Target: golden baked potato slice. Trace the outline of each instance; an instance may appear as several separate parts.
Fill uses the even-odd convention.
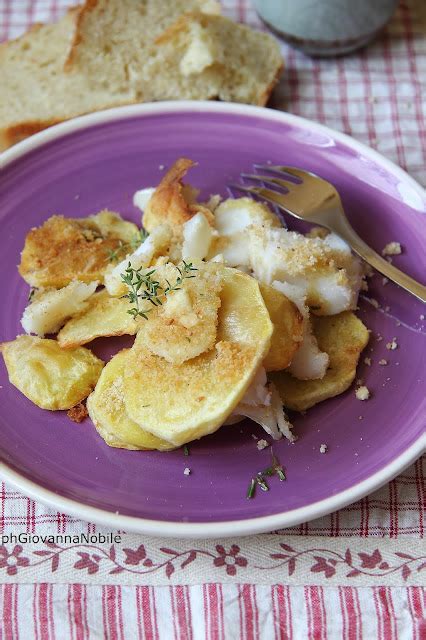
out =
[[[101,373],[104,363],[86,348],[80,347],[76,349],[63,350],[55,340],[38,338],[34,336],[19,336],[13,341],[1,344],[1,349],[8,373],[10,382],[20,390],[28,399],[41,408],[51,410],[65,410],[69,409],[85,399],[94,388]]]
[[[295,304],[286,297],[283,293],[268,285],[264,284],[260,284],[261,293],[273,324],[273,332],[271,340],[271,347],[264,361],[263,365],[266,371],[279,371],[285,369],[289,366],[294,355],[301,343],[303,332],[303,318]]]
[[[161,357],[174,364],[180,364],[185,361],[191,359],[212,348],[216,341],[218,318],[218,310],[220,306],[220,291],[222,287],[221,267],[216,264],[206,264],[198,261],[196,270],[190,273],[197,275],[184,280],[179,290],[172,292],[164,298],[162,304],[150,310],[148,320],[143,323],[135,341],[139,346],[147,348],[150,352]],[[180,273],[174,265],[169,264],[158,268],[153,275],[165,288],[166,280],[173,285]]]
[[[127,362],[129,350],[125,349],[115,355],[106,365],[103,370],[94,390],[88,398],[87,407],[90,417],[100,435],[109,446],[134,450],[149,450],[153,449],[164,450],[174,449],[173,445],[145,431],[128,416],[125,409],[123,393],[123,377]]]
[[[105,210],[97,214],[86,218],[76,219],[55,215],[46,220],[41,227],[33,228],[27,234],[19,268],[19,272],[26,282],[35,287],[63,288],[73,280],[79,280],[83,282],[103,281],[103,275],[109,263],[109,256],[114,252],[137,236],[138,230],[135,224],[123,220],[118,214]]]
[[[153,354],[144,346],[136,343],[130,351],[124,376],[124,393],[126,409],[129,416],[146,430],[178,446],[216,431],[240,402],[269,349],[272,332],[272,324],[256,280],[241,272],[228,268],[223,268],[223,283],[216,344],[214,348],[178,365],[167,362],[164,358]]]
[[[132,318],[128,311],[130,307],[127,299],[111,297],[106,290],[101,290],[91,296],[88,301],[88,307],[81,313],[70,319],[63,327],[58,334],[57,339],[62,348],[72,348],[76,346],[85,344],[99,337],[108,336],[135,335],[140,327],[141,322]]]
[[[166,173],[145,207],[143,218],[143,225],[147,231],[151,232],[157,225],[168,223],[179,236],[183,224],[192,218],[197,212],[202,211],[205,215],[209,223],[213,225],[214,217],[211,210],[195,201],[196,193],[190,186],[183,183],[183,179],[190,168],[197,164],[186,158],[179,158]]]
[[[344,392],[350,386],[356,375],[356,369],[361,352],[367,344],[369,339],[369,334],[367,329],[360,319],[356,317],[354,313],[347,311],[334,316],[312,317],[313,332],[317,339],[319,348],[328,354],[330,358],[328,370],[322,379],[301,381],[295,378],[285,371],[272,373],[270,378],[277,388],[285,407],[299,411],[305,410],[324,400]]]

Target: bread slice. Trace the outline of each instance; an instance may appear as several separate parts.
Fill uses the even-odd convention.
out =
[[[57,24],[35,25],[25,34],[16,40],[0,44],[0,86],[1,90],[0,111],[0,151],[18,142],[26,137],[58,122],[89,112],[117,104],[117,100],[112,101],[108,91],[91,91],[90,78],[84,74],[74,74],[72,78],[62,70],[69,54],[76,26],[77,8],[72,8]]]
[[[211,0],[86,0],[76,18],[77,25],[65,67],[70,74],[83,71],[90,76],[94,87],[98,89],[108,88],[112,95],[126,95],[133,100],[137,100],[140,91],[139,83],[145,84],[149,79],[144,72],[146,62],[156,49],[155,40],[183,14],[192,11],[220,13],[220,4]]]
[[[0,150],[51,125],[89,112],[132,103],[172,99],[216,99],[261,104],[266,102],[283,64],[278,46],[272,37],[237,24],[217,14],[219,5],[211,0],[87,0],[83,6],[71,9],[56,25],[37,25],[22,37],[0,46],[0,86],[2,90],[0,105]]]
[[[220,15],[209,15],[198,12],[184,15],[157,39],[155,53],[145,62],[144,73],[149,80],[145,84],[141,95],[144,101],[151,101],[173,99],[177,96],[182,99],[216,99],[227,101],[254,104],[264,106],[283,68],[283,61],[277,42],[271,35],[254,30],[244,25],[238,24]]]

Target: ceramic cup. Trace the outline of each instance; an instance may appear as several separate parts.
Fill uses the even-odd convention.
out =
[[[392,16],[399,0],[252,0],[261,19],[274,31],[292,45],[313,56],[330,56],[346,54],[365,45],[376,36]]]

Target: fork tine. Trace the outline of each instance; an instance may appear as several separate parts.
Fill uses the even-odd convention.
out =
[[[233,189],[245,192],[251,194],[253,194],[258,195],[259,187],[249,186],[244,185],[236,183],[231,183],[227,185],[229,189]]]
[[[241,177],[255,181],[259,181],[265,183],[269,183],[268,187],[272,184],[287,190],[290,188],[295,186],[295,183],[291,181],[287,181],[279,178],[257,174],[250,174],[242,173]]]
[[[292,167],[283,166],[279,168],[284,172],[290,175],[303,181],[307,176],[313,176],[310,172],[306,171],[293,167]]]
[[[261,187],[249,186],[234,183],[228,185],[229,188],[239,190],[249,194],[257,196],[275,207],[278,206],[280,213],[285,212],[299,219],[299,216],[295,213],[287,208],[285,201],[285,194],[281,194],[277,191]]]
[[[281,165],[271,165],[255,164],[253,165],[256,170],[267,171],[275,173],[284,174],[288,175],[285,177],[290,177],[290,179],[296,178],[296,182],[298,183],[303,180],[303,174],[308,172],[300,171],[300,175],[295,173],[299,170],[289,167],[285,167]]]

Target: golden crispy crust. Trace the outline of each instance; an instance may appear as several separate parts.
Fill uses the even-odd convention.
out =
[[[173,165],[165,175],[156,189],[149,202],[144,213],[143,220],[144,227],[149,231],[160,224],[168,223],[174,230],[178,231],[182,225],[194,216],[197,212],[202,211],[206,216],[210,224],[213,224],[214,217],[210,210],[201,205],[188,202],[185,191],[185,186],[183,182],[183,178],[191,167],[196,166],[196,163],[186,158],[179,158]]]
[[[109,252],[117,248],[120,243],[120,235],[110,234],[102,235],[94,222],[89,219],[68,219],[61,216],[52,216],[40,227],[31,229],[27,235],[19,267],[20,275],[32,286],[61,288],[76,278],[84,282],[102,281],[105,270],[109,263],[108,258]]]

